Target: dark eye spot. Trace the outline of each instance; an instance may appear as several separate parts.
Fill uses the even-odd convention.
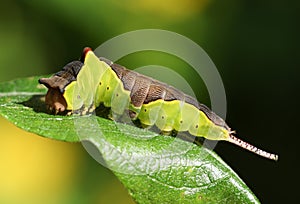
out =
[[[183,122],[181,119],[180,121],[181,125]]]
[[[198,125],[196,125],[195,128],[198,128]]]
[[[100,82],[99,85],[102,85],[102,82]]]
[[[164,116],[163,116],[160,118],[164,119]]]
[[[109,90],[109,87],[108,87],[105,89]]]
[[[144,109],[144,112],[147,112],[147,109]]]
[[[116,96],[118,97],[119,95],[117,92]]]

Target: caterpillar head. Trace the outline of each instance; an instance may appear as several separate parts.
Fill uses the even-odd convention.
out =
[[[81,61],[74,61],[69,63],[63,68],[63,69],[54,75],[49,78],[43,78],[39,79],[39,83],[45,85],[48,89],[48,91],[45,98],[45,102],[47,106],[47,109],[56,114],[62,113],[68,109],[68,106],[64,96],[65,89],[72,81],[76,81],[77,74],[78,74],[83,64]]]
[[[64,88],[62,88],[62,84],[64,84],[60,82],[66,80],[62,78],[57,76],[54,76],[50,78],[43,78],[39,79],[39,83],[45,85],[48,89],[48,91],[45,97],[45,102],[47,106],[47,109],[56,114],[63,112],[66,110],[67,106],[66,100],[65,100],[63,95],[64,91]]]

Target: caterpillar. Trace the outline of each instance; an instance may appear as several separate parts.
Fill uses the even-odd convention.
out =
[[[188,131],[192,136],[201,137],[211,140],[220,140],[227,141],[248,150],[261,156],[273,160],[278,160],[278,155],[266,152],[236,137],[235,134],[223,119],[192,97],[167,84],[130,70],[109,60],[95,55],[91,48],[84,48],[81,59],[73,61],[64,66],[62,70],[58,72],[49,78],[43,78],[39,79],[39,83],[44,85],[49,89],[44,99],[48,109],[56,114],[61,114],[65,112],[69,114],[79,112],[83,115],[94,111],[97,106],[103,105],[110,108],[113,115],[122,115],[126,110],[132,121],[138,120],[145,126],[155,126],[165,133],[174,130],[179,132]]]

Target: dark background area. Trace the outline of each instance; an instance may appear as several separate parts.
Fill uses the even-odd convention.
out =
[[[215,150],[235,171],[255,193],[262,203],[295,203],[300,201],[297,188],[293,187],[299,180],[299,149],[299,132],[296,127],[299,122],[299,61],[300,57],[299,46],[299,13],[300,3],[296,1],[246,1],[238,0],[216,1],[211,0],[163,1],[147,1],[139,3],[132,0],[122,1],[78,1],[63,2],[56,0],[46,2],[40,1],[14,1],[2,2],[0,16],[0,82],[16,78],[57,72],[66,63],[79,57],[83,47],[88,46],[95,48],[107,40],[122,33],[139,29],[152,28],[168,30],[184,35],[197,43],[205,50],[216,65],[224,82],[227,98],[227,116],[226,120],[230,126],[237,130],[239,137],[262,148],[279,154],[279,161],[275,162],[264,159],[226,142],[219,142]],[[104,185],[110,185],[117,182],[111,173],[92,160],[79,147],[71,149],[81,155],[82,163],[89,167],[83,170],[89,172],[102,171],[108,178],[103,180]],[[141,62],[150,63],[149,57],[145,56],[141,53],[136,53],[120,61],[128,67],[138,66]],[[89,190],[96,192],[102,189],[93,179],[96,173],[92,173],[85,182],[91,186]],[[154,56],[152,64],[159,63],[164,64],[163,60],[165,56],[158,53],[149,53]],[[196,93],[202,88],[191,82]],[[199,100],[209,104],[208,96],[204,96],[203,100]],[[11,136],[1,133],[1,138]],[[123,188],[118,183],[118,188]],[[91,200],[86,198],[86,203]]]

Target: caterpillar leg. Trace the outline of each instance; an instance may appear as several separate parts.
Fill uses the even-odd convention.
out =
[[[136,120],[137,118],[137,113],[131,110],[128,110],[128,114],[129,116],[132,120]]]
[[[172,132],[173,131],[162,131],[164,130],[160,131],[160,133],[158,134],[169,136],[171,136]]]
[[[159,133],[159,134],[167,136],[171,136],[174,137],[178,135],[178,131],[174,130],[167,131],[161,130]]]

